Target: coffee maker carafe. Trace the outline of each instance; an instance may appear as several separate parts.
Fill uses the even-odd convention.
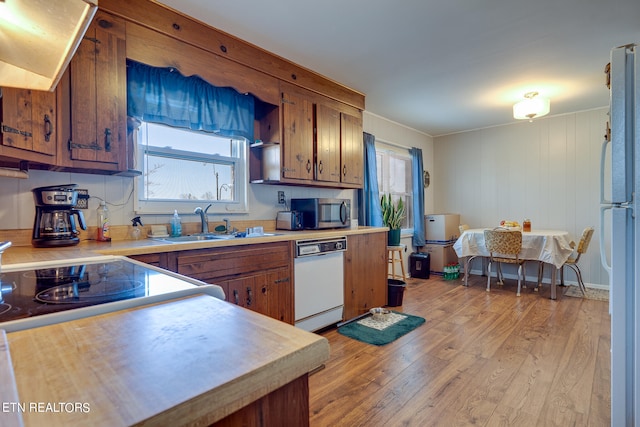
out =
[[[86,225],[83,213],[75,208],[78,196],[75,184],[61,185],[42,187],[32,189],[36,210],[32,239],[32,246],[37,247],[52,247],[77,245],[79,241],[75,218],[77,218],[80,228],[86,231]]]

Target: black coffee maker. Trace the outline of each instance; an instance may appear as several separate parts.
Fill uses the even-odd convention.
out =
[[[66,184],[53,186],[41,187],[32,189],[36,210],[32,239],[32,246],[37,247],[53,247],[77,245],[79,241],[75,218],[76,216],[81,229],[86,230],[86,225],[84,216],[80,210],[76,209],[78,194],[76,190],[77,184]]]

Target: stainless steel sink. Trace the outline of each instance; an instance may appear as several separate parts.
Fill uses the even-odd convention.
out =
[[[189,235],[176,237],[172,237],[152,238],[155,240],[172,243],[187,242],[191,242],[211,240],[231,239],[236,237],[234,235],[216,234],[197,234],[195,235]]]
[[[234,234],[225,234],[209,233],[207,234],[198,234],[175,237],[155,237],[152,239],[156,240],[169,243],[192,242],[211,240],[226,240],[238,238],[243,238],[248,237],[252,238],[261,237],[276,236],[281,234],[275,233],[265,233],[258,235],[244,235],[244,233],[238,235]]]

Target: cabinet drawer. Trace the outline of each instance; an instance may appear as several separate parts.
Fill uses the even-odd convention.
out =
[[[290,266],[292,255],[290,242],[277,242],[255,245],[238,246],[212,249],[205,249],[181,252],[177,253],[176,257],[178,273],[205,281],[211,282],[217,278],[230,277],[277,268]]]
[[[129,256],[129,258],[155,266],[163,268],[168,268],[168,257],[167,253],[152,253],[154,254],[149,254],[133,255]]]

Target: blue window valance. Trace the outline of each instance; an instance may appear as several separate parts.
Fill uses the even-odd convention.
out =
[[[253,142],[254,98],[251,94],[241,94],[231,88],[214,86],[197,76],[184,77],[175,68],[158,68],[127,60],[127,115],[143,121],[166,124],[166,125],[210,132],[227,137],[243,137]]]

